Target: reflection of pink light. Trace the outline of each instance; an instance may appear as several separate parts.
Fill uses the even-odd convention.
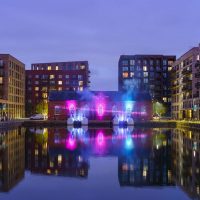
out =
[[[105,141],[103,133],[100,132],[97,136],[97,142],[98,146],[102,146],[105,142]]]
[[[70,150],[72,150],[76,149],[77,145],[76,144],[76,140],[74,138],[70,137],[66,140],[66,148]]]

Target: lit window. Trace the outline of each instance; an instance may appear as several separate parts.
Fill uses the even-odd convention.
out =
[[[50,79],[54,79],[55,77],[55,75],[50,75]]]
[[[163,101],[166,102],[167,102],[167,98],[165,97],[163,97]]]
[[[143,71],[147,71],[147,66],[143,66]]]
[[[42,96],[43,98],[47,98],[47,93],[43,93]]]
[[[58,85],[62,85],[62,81],[58,81]]]
[[[83,76],[82,75],[78,75],[78,80],[82,80],[83,78]]]
[[[65,78],[68,79],[69,79],[69,75],[65,75]]]
[[[59,68],[60,67],[56,66],[56,70],[59,70]]]
[[[134,72],[130,72],[130,77],[134,77]]]
[[[85,69],[85,65],[81,65],[80,68],[81,69]]]
[[[168,67],[168,71],[171,71],[172,69],[172,67]]]
[[[122,78],[128,78],[128,72],[123,72],[122,76],[124,77]]]
[[[51,70],[51,66],[49,66],[48,65],[47,70]]]
[[[79,81],[79,86],[82,86],[83,85],[83,81]]]
[[[0,84],[3,84],[3,77],[0,77]]]
[[[39,87],[35,87],[35,91],[39,91]]]
[[[62,162],[62,155],[58,155],[58,164],[60,165]]]
[[[44,92],[47,92],[47,87],[42,87],[42,91]]]
[[[79,91],[83,91],[83,87],[81,87],[83,86],[79,87]]]
[[[58,90],[61,91],[62,91],[62,87],[58,87]]]
[[[35,93],[35,97],[38,97],[40,95],[37,93]]]

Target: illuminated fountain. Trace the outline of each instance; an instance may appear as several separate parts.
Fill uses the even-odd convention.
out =
[[[80,127],[83,126],[88,126],[88,118],[87,118],[89,111],[88,111],[89,109],[88,105],[86,105],[82,108],[80,110],[76,109],[75,103],[71,102],[68,107],[69,111],[69,115],[71,116],[67,119],[67,125],[70,126]]]
[[[125,126],[132,126],[134,125],[134,121],[132,117],[133,103],[134,102],[128,101],[126,102],[125,103],[125,111],[117,112],[116,111],[116,106],[113,106],[113,107],[112,111],[114,116],[113,121],[113,125],[116,126],[124,127]]]

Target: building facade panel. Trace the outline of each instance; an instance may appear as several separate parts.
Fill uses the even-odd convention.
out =
[[[24,117],[25,113],[25,65],[21,62],[12,56],[8,54],[0,54],[0,105],[1,119],[15,118],[19,118]]]
[[[77,61],[73,62],[64,62],[48,63],[44,63],[32,64],[31,70],[26,70],[26,115],[28,116],[36,112],[36,106],[41,103],[44,108],[48,101],[49,92],[53,90],[59,91],[66,90],[76,90],[81,91],[84,89],[89,87],[89,72],[90,74],[88,63],[87,61]],[[48,113],[43,113],[46,114]]]
[[[155,103],[157,102],[164,105],[167,108],[166,115],[170,115],[171,100],[170,79],[170,73],[172,65],[176,58],[175,56],[153,55],[122,55],[119,60],[118,67],[118,87],[119,91],[132,91],[135,93],[142,91],[148,92],[151,96],[152,102]],[[156,113],[161,114],[162,113]]]

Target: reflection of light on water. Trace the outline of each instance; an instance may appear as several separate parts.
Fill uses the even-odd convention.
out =
[[[71,134],[68,139],[66,141],[66,148],[70,150],[72,150],[76,149],[77,145],[76,144],[76,140]]]
[[[129,150],[134,148],[133,141],[131,137],[129,136],[128,136],[125,141],[125,148]]]
[[[102,132],[100,132],[97,136],[97,145],[100,146],[104,145],[105,141],[105,140],[104,136]]]

